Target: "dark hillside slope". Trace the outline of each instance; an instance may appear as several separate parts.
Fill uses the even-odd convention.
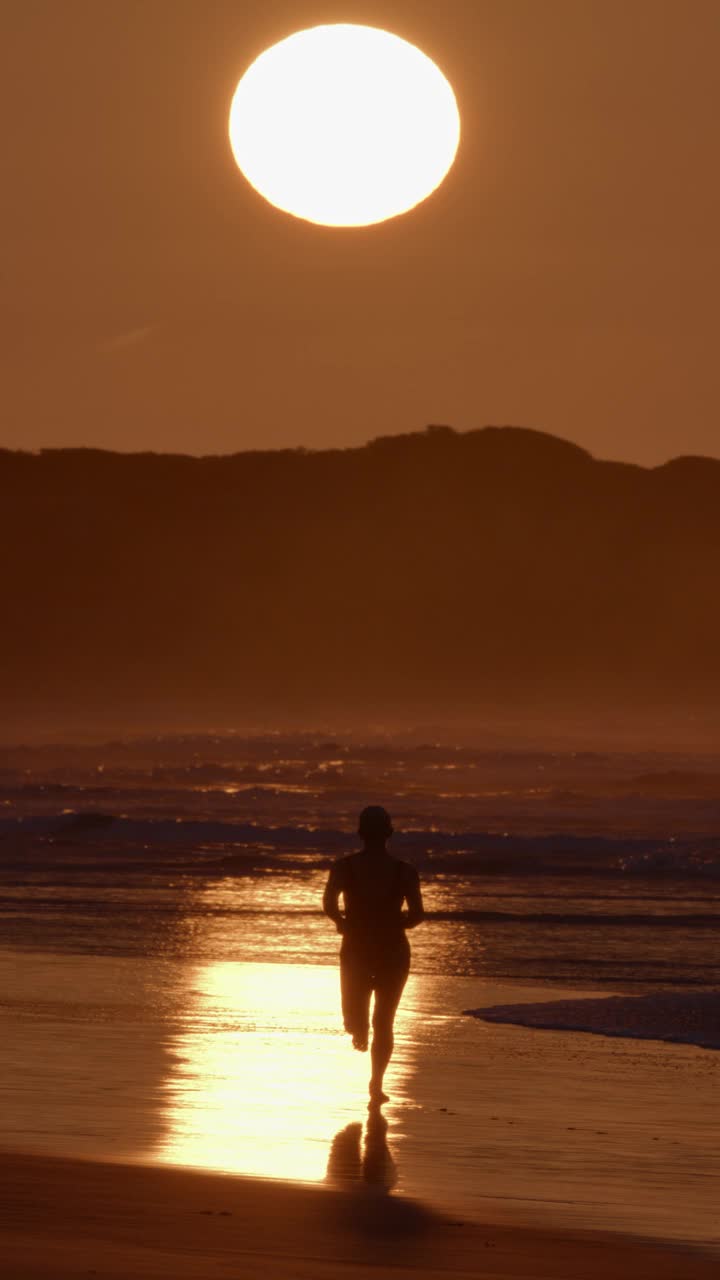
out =
[[[249,453],[217,458],[114,454],[83,450],[0,454],[0,479],[4,622],[0,637],[0,693],[8,709],[83,708],[113,712],[122,706],[226,710],[233,715],[326,713],[334,708],[462,712],[496,704],[523,703],[718,701],[720,690],[720,461],[682,458],[654,470],[597,461],[568,442],[522,429],[492,428],[461,434],[442,428],[342,451]]]

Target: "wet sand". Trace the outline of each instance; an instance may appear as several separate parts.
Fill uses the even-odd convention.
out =
[[[212,1172],[361,1191],[370,1183],[374,1193],[419,1201],[453,1217],[515,1229],[598,1232],[719,1248],[717,1205],[720,1176],[715,1119],[720,1055],[709,1049],[490,1023],[462,1015],[460,1010],[579,995],[551,987],[412,976],[399,1016],[396,1052],[389,1073],[386,1135],[365,1132],[368,1063],[337,1029],[337,973],[321,966],[252,965],[152,966],[130,959],[34,956],[19,966],[8,956],[0,1062],[4,1101],[0,1147],[32,1155],[194,1168]],[[160,988],[165,1005],[150,1003]]]
[[[599,1232],[545,1231],[524,1225],[520,1207],[515,1221],[471,1223],[435,1213],[416,1202],[366,1191],[354,1193],[177,1169],[106,1164],[39,1156],[7,1154],[0,1156],[0,1214],[4,1274],[15,1280],[75,1280],[92,1275],[104,1280],[155,1280],[172,1275],[177,1280],[227,1280],[262,1274],[268,1280],[328,1280],[335,1275],[393,1277],[410,1270],[428,1279],[449,1275],[545,1280],[635,1280],[641,1274],[659,1280],[710,1280],[717,1275],[717,1258],[682,1245],[657,1244]]]

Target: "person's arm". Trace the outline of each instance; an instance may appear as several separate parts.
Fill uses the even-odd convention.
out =
[[[339,868],[337,863],[331,868],[324,892],[322,905],[324,913],[334,922],[338,933],[344,933],[345,917],[339,906],[339,896],[342,890]]]
[[[406,930],[414,928],[424,920],[424,909],[418,873],[414,868],[408,866],[406,876],[405,898],[408,908],[407,912],[403,914],[403,923]]]

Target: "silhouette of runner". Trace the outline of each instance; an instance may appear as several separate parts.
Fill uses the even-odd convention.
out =
[[[360,815],[358,832],[364,843],[364,850],[337,860],[331,869],[323,899],[323,909],[342,936],[340,955],[341,990],[344,1025],[356,1049],[366,1052],[368,1045],[371,994],[375,996],[373,1013],[372,1072],[369,1088],[371,1108],[388,1100],[383,1090],[384,1075],[394,1047],[393,1027],[395,1015],[410,969],[410,948],[405,932],[423,921],[424,913],[418,875],[413,867],[389,854],[385,844],[394,831],[388,813],[381,806],[368,806]],[[339,896],[343,894],[344,912],[339,909]]]

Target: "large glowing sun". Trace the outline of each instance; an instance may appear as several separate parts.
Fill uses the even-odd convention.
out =
[[[460,119],[453,89],[435,63],[412,44],[384,30],[360,25],[325,25],[296,33],[262,53],[239,81],[232,103],[229,122],[230,141],[237,164],[253,187],[274,206],[300,218],[328,226],[361,226],[377,223],[408,211],[433,192],[444,179],[453,162],[460,138]]]

